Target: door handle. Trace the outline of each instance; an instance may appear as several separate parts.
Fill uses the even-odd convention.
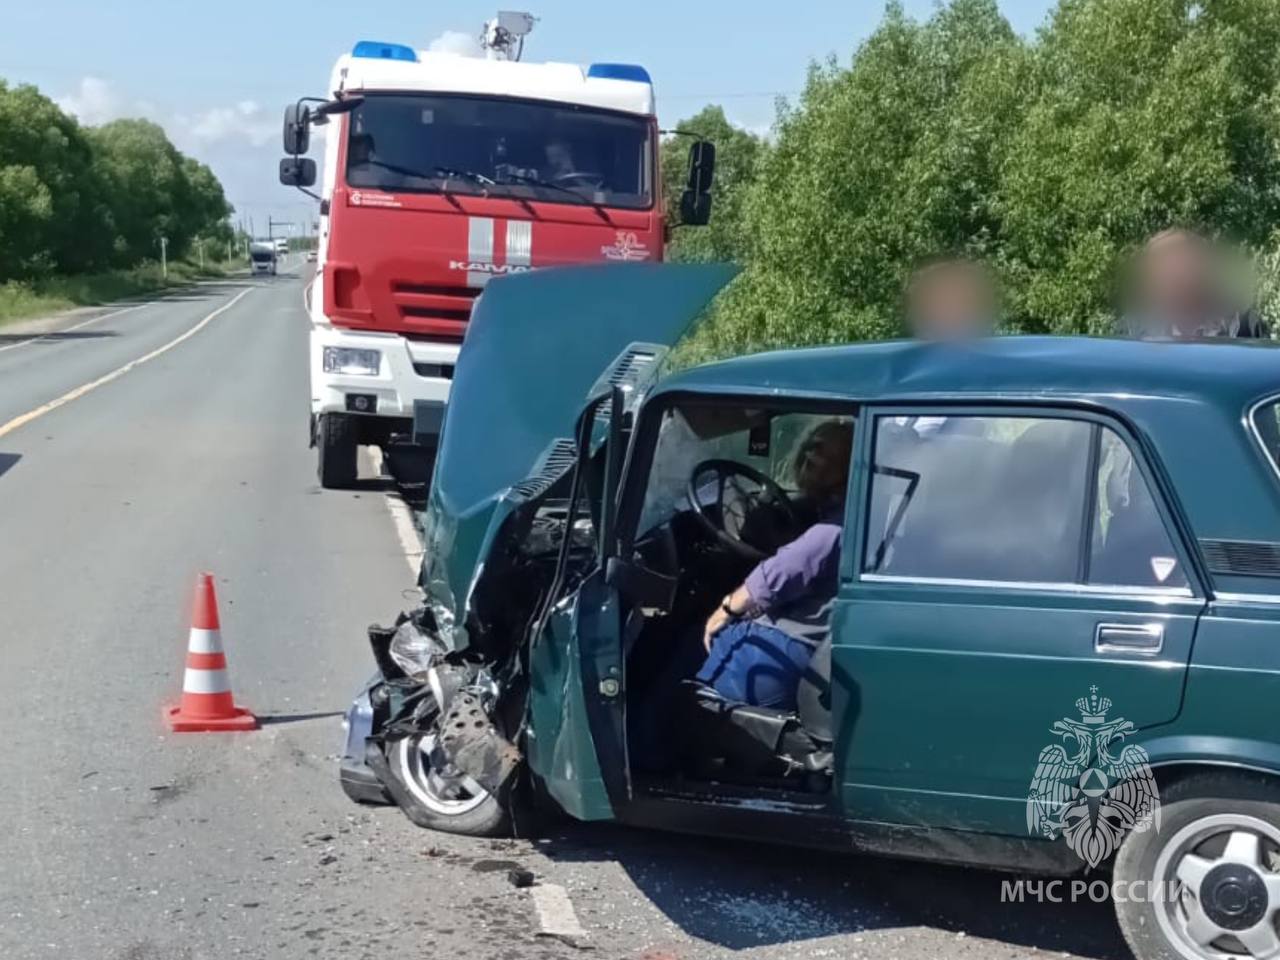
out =
[[[1099,653],[1109,653],[1155,655],[1161,652],[1164,639],[1164,625],[1159,623],[1131,624],[1112,624],[1102,623],[1097,626],[1095,633],[1095,650]]]

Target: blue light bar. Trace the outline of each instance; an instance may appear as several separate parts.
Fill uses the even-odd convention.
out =
[[[367,40],[357,42],[352,51],[352,56],[356,57],[417,62],[418,58],[416,52],[413,48],[406,45]]]
[[[590,65],[587,74],[589,78],[610,79],[652,84],[651,77],[647,70],[642,66],[630,64],[610,63],[598,63]]]

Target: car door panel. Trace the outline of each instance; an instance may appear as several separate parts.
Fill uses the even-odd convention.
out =
[[[626,787],[613,781],[626,776],[622,730],[624,719],[622,712],[618,607],[615,591],[606,584],[602,568],[587,576],[577,591],[565,597],[550,615],[546,628],[530,652],[530,722],[526,740],[529,766],[561,808],[579,820],[612,819],[617,791]],[[605,679],[615,679],[617,686],[602,684]]]
[[[856,716],[846,717],[843,731],[849,736],[842,750],[841,786],[844,808],[859,818],[1020,834],[1026,831],[1025,803],[1041,749],[1057,740],[1050,728],[1058,718],[1079,716],[1074,703],[1094,691],[1113,700],[1112,716],[1130,719],[1144,735],[1177,717],[1200,601],[1163,596],[1146,599],[871,582],[843,592],[836,624],[838,642],[833,648],[833,682],[839,702],[855,705]],[[1162,627],[1164,644],[1160,653],[1099,653],[1095,646],[1098,624]]]

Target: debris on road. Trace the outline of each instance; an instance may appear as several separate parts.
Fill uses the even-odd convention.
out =
[[[534,872],[525,868],[516,868],[509,871],[507,875],[508,881],[514,886],[518,888],[524,888],[531,887],[535,881],[535,876]]]

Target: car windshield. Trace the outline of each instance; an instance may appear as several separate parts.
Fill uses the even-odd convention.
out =
[[[689,483],[693,469],[708,458],[730,460],[756,469],[773,479],[789,492],[796,490],[792,469],[798,445],[813,427],[832,418],[830,414],[786,413],[744,409],[737,406],[713,407],[693,405],[686,409],[673,407],[663,414],[638,530],[643,534],[668,521],[680,511],[689,509]],[[717,492],[713,483],[695,491],[704,505],[713,505],[717,499]]]
[[[349,186],[398,192],[467,193],[558,203],[595,204],[644,210],[652,205],[652,136],[647,118],[569,105],[452,95],[369,95],[350,117],[346,175]]]
[[[1280,399],[1269,401],[1256,407],[1253,414],[1253,423],[1259,439],[1263,446],[1272,467],[1280,474]]]

